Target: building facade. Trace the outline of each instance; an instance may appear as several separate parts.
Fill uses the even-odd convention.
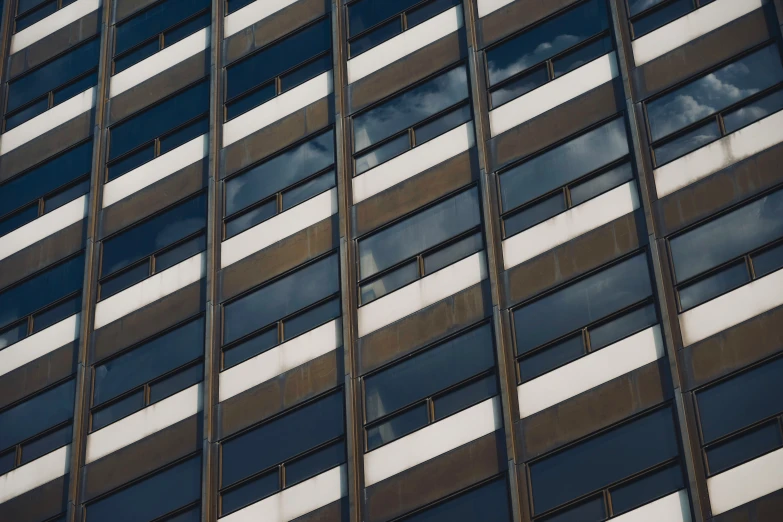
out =
[[[0,521],[5,522],[454,522],[781,522],[783,508],[783,0],[354,0],[4,0],[0,40]]]

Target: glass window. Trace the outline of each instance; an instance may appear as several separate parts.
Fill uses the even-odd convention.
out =
[[[84,91],[97,84],[97,71],[100,46],[100,38],[94,38],[9,83],[6,106],[6,115],[5,132],[42,113],[52,107]]]
[[[715,0],[629,0],[629,11],[633,33],[633,37],[637,38],[653,31],[693,11],[710,3]]]
[[[177,511],[186,506],[198,502],[201,497],[201,476],[202,470],[201,455],[180,462],[92,503],[86,505],[86,522],[147,522]],[[189,512],[178,515],[173,520],[193,520],[185,515],[193,516]]]
[[[91,140],[74,147],[64,153],[13,178],[0,186],[0,233],[0,237],[54,209],[88,192],[90,186],[84,186],[79,182],[84,180],[88,182],[91,169],[93,142]],[[57,205],[51,203],[56,201]]]
[[[209,26],[211,19],[209,0],[163,0],[131,18],[116,25],[114,74],[125,69],[164,48],[170,46],[202,28]]]
[[[609,35],[610,21],[605,0],[589,0],[492,47],[486,51],[487,70],[492,106],[496,107],[557,77],[613,50],[613,44]]]
[[[776,44],[760,49],[691,82],[650,101],[646,105],[651,137],[657,165],[661,165],[710,142],[740,127],[756,121],[781,108],[780,94],[775,90],[783,80],[783,66]],[[749,100],[745,110],[737,110],[745,100]],[[723,132],[720,124],[723,119]],[[728,117],[728,126],[724,119]]]
[[[226,68],[226,119],[229,120],[287,90],[332,68],[331,53],[331,20],[328,16],[271,44]]]
[[[507,487],[505,479],[501,478],[482,485],[467,492],[448,499],[409,517],[404,518],[404,522],[443,522],[466,521],[499,522],[510,522],[512,518]]]
[[[590,438],[585,441],[532,463],[530,469],[534,514],[542,514],[569,501],[603,488],[660,464],[669,462],[678,457],[678,446],[672,408],[666,407],[635,419],[609,431]],[[656,499],[651,487],[645,498],[636,500],[644,502]]]

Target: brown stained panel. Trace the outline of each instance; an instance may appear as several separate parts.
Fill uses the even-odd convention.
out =
[[[0,290],[55,263],[84,248],[86,236],[86,222],[83,220],[66,227],[22,250],[0,261]]]
[[[208,174],[207,158],[194,163],[131,195],[102,210],[99,222],[100,237],[101,239],[145,218],[191,195],[200,190],[207,184]]]
[[[517,0],[477,20],[477,37],[479,48],[483,48],[511,34],[529,27],[560,10],[578,2],[580,0]]]
[[[348,497],[343,497],[342,499],[331,503],[299,517],[295,518],[290,522],[347,522],[349,514]]]
[[[209,74],[210,62],[209,48],[190,57],[109,100],[109,124],[112,124],[143,109],[199,80]]]
[[[778,184],[783,182],[783,144],[779,144],[718,172],[698,182],[683,188],[655,202],[659,232],[661,236],[669,235],[689,225],[697,222]]]
[[[351,209],[353,224],[354,238],[362,235],[421,207],[468,184],[477,178],[478,169],[475,147],[435,166],[356,205]]]
[[[14,149],[0,157],[0,183],[60,152],[86,139],[91,135],[94,113],[94,109],[84,113]]]
[[[11,79],[39,65],[97,34],[100,29],[100,20],[99,16],[100,10],[96,10],[45,37],[9,57],[9,78]]]
[[[330,0],[300,0],[226,38],[223,43],[224,64],[229,64],[255,51],[309,23],[321,17],[330,11]]]
[[[638,231],[638,227],[644,226],[644,221],[637,212],[633,212],[589,232],[532,259],[509,269],[502,275],[510,305],[523,301],[578,276],[588,272],[635,250],[640,247],[640,238],[645,236]]]
[[[565,401],[519,421],[521,428],[516,431],[525,460],[529,460],[602,429],[612,425],[628,417],[668,400],[672,396],[669,365],[665,358],[648,364]]]
[[[506,471],[507,463],[503,430],[489,434],[369,487],[365,489],[366,522],[384,522],[419,508]]]
[[[726,512],[721,514],[710,519],[710,522],[780,522],[783,517],[783,490],[779,490]]]
[[[339,244],[338,216],[334,215],[290,236],[219,271],[219,288],[220,302],[227,300],[247,290],[263,283],[336,248]]]
[[[356,351],[359,362],[359,371],[363,374],[478,322],[492,314],[491,294],[487,280],[467,289],[359,339],[357,343]]]
[[[0,409],[20,400],[72,375],[76,372],[77,364],[78,341],[74,341],[38,358],[31,362],[4,375],[0,376]]]
[[[178,324],[204,310],[205,296],[204,281],[200,280],[185,287],[153,303],[131,313],[93,332],[93,340],[89,360],[92,364],[154,335],[168,328]]]
[[[623,110],[625,104],[621,82],[613,81],[604,84],[497,136],[489,140],[488,149],[491,169],[496,170],[516,160],[530,155],[570,136]]]
[[[665,89],[683,81],[769,39],[774,34],[768,24],[764,9],[758,9],[678,48],[637,68],[631,70],[630,77],[635,100],[641,101]]]
[[[337,387],[343,382],[343,349],[339,348],[254,387],[217,405],[219,439],[225,438],[241,430],[266,419],[307,400]]]
[[[65,475],[24,493],[0,505],[0,520],[4,522],[41,522],[66,511],[68,500],[68,476]]]
[[[201,414],[196,414],[85,466],[82,471],[83,477],[82,502],[86,502],[98,496],[201,449],[203,441]]]
[[[228,176],[324,128],[334,122],[334,97],[330,95],[314,103],[279,120],[272,124],[249,135],[221,150],[221,178]]]
[[[690,390],[733,372],[774,354],[783,351],[783,307],[778,307],[710,337],[687,347],[682,350],[683,371],[685,379],[683,387]]]
[[[400,59],[370,75],[353,83],[348,86],[348,95],[349,113],[353,113],[399,91],[412,84],[464,58],[467,54],[466,37],[461,29],[444,37]]]

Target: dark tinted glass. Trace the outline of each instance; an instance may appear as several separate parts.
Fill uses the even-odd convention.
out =
[[[706,450],[710,474],[714,475],[747,461],[758,457],[783,445],[783,437],[777,422],[768,423],[711,447]]]
[[[405,133],[368,152],[356,157],[355,162],[355,174],[358,175],[409,150],[411,146],[409,133]]]
[[[227,369],[248,359],[272,348],[278,344],[278,330],[275,325],[272,329],[268,330],[224,351],[224,369]]]
[[[461,410],[478,403],[497,394],[497,380],[496,375],[492,374],[450,391],[435,399],[435,421],[440,420]]]
[[[481,486],[461,495],[454,497],[405,519],[405,522],[444,522],[467,521],[498,522],[508,522],[512,520],[505,479],[500,479]]]
[[[726,133],[731,133],[751,123],[761,119],[771,114],[783,109],[783,90],[779,90],[775,92],[748,104],[738,109],[724,115],[723,120]]]
[[[102,265],[101,276],[108,275],[183,238],[204,228],[207,220],[206,214],[207,202],[206,193],[195,198],[188,200],[145,221],[138,225],[103,242]]]
[[[93,142],[90,141],[71,149],[67,152],[19,176],[0,186],[0,215],[4,214],[41,197],[74,180],[79,177],[89,173],[91,168]]]
[[[16,229],[21,227],[37,218],[39,212],[37,203],[35,203],[22,210],[15,213],[0,220],[0,238]]]
[[[47,4],[41,8],[19,17],[17,19],[15,26],[15,32],[18,32],[29,27],[39,21],[42,20],[57,11],[57,1],[56,0]]]
[[[280,87],[282,93],[297,86],[316,76],[321,73],[332,69],[333,62],[330,54],[326,54],[312,60],[295,70],[283,75],[280,81]]]
[[[409,29],[416,26],[455,5],[460,5],[462,0],[432,0],[425,3],[420,7],[413,9],[406,14],[407,28]]]
[[[116,34],[115,55],[120,53],[163,31],[203,9],[208,8],[211,3],[207,0],[164,0],[127,21],[116,25]]]
[[[227,79],[226,98],[230,99],[277,76],[314,56],[331,48],[331,21],[328,17],[311,25],[306,28],[279,41],[227,68]]]
[[[44,211],[49,212],[56,209],[77,198],[89,192],[90,186],[90,182],[89,178],[83,178],[81,181],[57,193],[45,198],[44,203]]]
[[[359,241],[360,278],[365,278],[435,246],[480,224],[481,214],[478,198],[478,188],[473,188],[448,199]]]
[[[343,412],[343,393],[335,393],[299,408],[285,415],[223,443],[221,465],[223,486],[228,485],[300,454],[323,443],[342,435],[344,431]],[[274,445],[268,442],[275,441]]]
[[[576,206],[594,197],[610,190],[633,179],[633,172],[630,163],[626,163],[585,181],[573,186],[570,191],[571,195],[571,202],[572,206]]]
[[[221,514],[225,515],[273,494],[277,492],[280,488],[279,470],[276,468],[268,473],[248,481],[221,494]]]
[[[529,68],[609,28],[609,21],[604,0],[590,0],[507,41],[498,46],[488,50],[486,54],[490,86]]]
[[[553,60],[553,68],[555,78],[563,75],[612,51],[614,47],[610,36],[604,36],[571,52],[560,58]]]
[[[783,376],[783,357],[731,378],[696,394],[704,442],[708,443],[769,416],[783,412]]]
[[[708,222],[670,240],[670,246],[677,281],[683,281],[750,251],[760,247],[773,240],[783,236],[783,221],[780,217],[783,213],[783,191],[778,191]]]
[[[133,50],[119,57],[114,60],[114,69],[113,73],[116,74],[153,55],[160,50],[160,41],[156,38],[143,45],[137,47]]]
[[[416,4],[422,0],[399,0],[392,2],[385,0],[361,0],[348,6],[349,36],[354,36],[376,25],[390,17],[400,13]]]
[[[38,332],[70,316],[80,312],[81,308],[81,295],[76,295],[57,304],[45,310],[34,315],[33,320],[33,333]]]
[[[151,160],[155,157],[155,146],[153,142],[148,145],[141,148],[113,163],[108,168],[108,182],[126,173]]]
[[[503,210],[509,210],[530,201],[627,155],[629,151],[624,119],[620,118],[603,125],[511,169],[500,174],[501,196]]]
[[[402,31],[402,24],[400,18],[396,17],[387,23],[374,29],[374,30],[354,40],[349,43],[351,57],[355,56],[401,33]]]
[[[194,238],[185,241],[161,253],[156,256],[155,267],[157,273],[161,272],[201,252],[206,249],[206,237],[204,233]]]
[[[94,383],[94,404],[100,404],[152,379],[177,368],[203,355],[204,335],[204,319],[200,318],[164,334],[104,363],[95,366]]]
[[[275,82],[271,82],[266,85],[255,90],[245,95],[239,97],[226,104],[226,119],[230,120],[239,115],[273,98],[277,95],[277,87]]]
[[[15,468],[16,462],[16,451],[15,449],[0,455],[0,474],[4,474],[10,471]]]
[[[656,10],[633,22],[634,36],[639,37],[652,31],[690,12],[693,8],[693,0],[675,0],[666,6],[660,9]],[[661,0],[648,1],[647,4],[651,5],[663,1]]]
[[[327,322],[340,316],[341,312],[341,305],[339,299],[333,299],[315,306],[285,321],[284,326],[284,339],[288,340],[308,331]]]
[[[150,385],[150,394],[149,403],[153,404],[192,386],[202,381],[204,374],[203,364],[199,363],[191,366],[155,382]]]
[[[468,81],[465,66],[460,66],[411,89],[353,118],[354,142],[355,151],[360,151],[414,124],[447,108],[468,97]]]
[[[0,413],[0,449],[4,449],[21,442],[51,427],[55,426],[72,418],[75,398],[75,380],[72,379],[47,390]]]
[[[289,210],[288,209],[336,186],[335,172],[332,170],[320,175],[317,177],[301,184],[283,193],[283,211]]]
[[[581,335],[576,335],[537,352],[521,360],[519,365],[520,369],[520,376],[522,381],[531,380],[556,368],[577,359],[585,354],[585,349],[583,339]]]
[[[6,111],[10,111],[44,94],[94,68],[98,65],[100,46],[100,39],[94,39],[77,48],[49,62],[45,65],[22,77],[9,83]]]
[[[655,157],[656,165],[662,165],[710,143],[720,138],[721,134],[717,121],[711,120],[706,124],[675,139],[659,146],[655,147]]]
[[[72,424],[68,425],[57,429],[45,435],[25,444],[22,449],[22,453],[21,466],[66,445],[72,443]]]
[[[159,154],[164,154],[186,143],[191,140],[209,132],[209,120],[206,118],[201,118],[178,129],[160,140],[160,147]]]
[[[335,159],[334,132],[330,130],[295,147],[241,174],[231,178],[225,182],[226,204],[226,216],[230,215],[270,196],[332,165]]]
[[[589,330],[591,348],[595,350],[609,345],[657,323],[657,316],[654,305],[650,304],[619,316],[607,322],[593,328]]]
[[[277,215],[278,208],[278,200],[274,198],[250,210],[240,214],[233,218],[225,221],[225,238],[227,239],[240,233]]]
[[[648,103],[647,109],[652,137],[654,141],[727,107],[757,92],[773,85],[783,80],[783,66],[776,46],[769,46],[744,57],[709,74]]]
[[[552,515],[540,519],[544,522],[601,522],[606,519],[606,511],[603,497],[599,496],[580,503],[575,506],[567,508]]]
[[[83,255],[79,255],[37,274],[30,279],[1,293],[0,294],[0,328],[9,324],[37,310],[70,294],[81,290],[83,281],[84,265]]]
[[[31,9],[38,6],[43,4],[48,0],[19,0],[17,7],[17,14],[22,14]]]
[[[471,235],[459,240],[424,257],[424,267],[425,275],[428,275],[470,255],[482,249],[483,247],[483,239],[480,232]]]
[[[337,255],[331,255],[240,298],[224,306],[224,342],[228,343],[282,318],[339,291],[339,264]]]
[[[201,457],[199,456],[175,465],[163,471],[88,505],[86,509],[86,522],[148,522],[193,502],[201,497]]]
[[[494,366],[494,352],[490,327],[485,325],[392,366],[365,379],[365,404],[367,421],[371,421],[473,376]]]
[[[667,0],[628,0],[629,10],[629,14],[633,16],[655,5],[665,2]]]
[[[753,261],[754,270],[756,277],[762,277],[783,267],[783,243],[754,256]]]
[[[6,329],[0,333],[0,345],[4,348],[26,337],[28,330],[28,324],[27,319]]]
[[[367,449],[370,451],[382,445],[402,437],[428,424],[428,417],[427,404],[422,403],[367,429]]]
[[[148,141],[153,139],[193,119],[209,110],[209,82],[202,82],[113,127],[110,131],[110,159],[113,159]]]
[[[667,407],[628,423],[532,464],[530,470],[535,513],[541,513],[573,499],[677,456],[678,448],[672,411]]]
[[[649,473],[631,482],[618,487],[610,491],[614,513],[617,514],[632,510],[650,501],[684,488],[683,473],[679,465],[672,465]]]
[[[49,107],[49,100],[48,97],[33,103],[25,108],[18,111],[6,118],[4,130],[6,132],[39,115],[45,112]]]
[[[644,299],[652,294],[646,255],[640,254],[570,285],[530,304],[513,311],[518,353],[523,353],[576,329],[582,327]]]
[[[296,484],[339,465],[346,461],[346,455],[345,442],[341,442],[330,445],[298,459],[285,466],[285,475],[286,487]]]
[[[147,278],[150,274],[150,261],[146,258],[143,262],[131,268],[122,271],[100,283],[100,299],[105,299]]]
[[[549,74],[548,67],[544,64],[506,83],[490,92],[491,106],[495,108],[507,102],[539,87],[549,81]]]
[[[506,237],[509,237],[551,218],[567,209],[565,196],[562,190],[531,205],[526,208],[507,217],[504,221],[504,228]]]
[[[145,404],[144,389],[133,393],[97,410],[92,413],[92,422],[91,427],[92,431],[98,430],[118,420],[128,416],[144,408]]]
[[[687,310],[738,287],[750,281],[750,276],[744,262],[733,265],[696,282],[679,289],[680,302],[682,311]]]
[[[415,137],[416,145],[420,145],[455,128],[471,119],[471,113],[470,106],[466,104],[446,114],[428,122],[420,126],[415,129]]]
[[[366,304],[398,289],[418,279],[419,277],[419,268],[417,259],[388,272],[366,284],[360,285],[361,303]]]

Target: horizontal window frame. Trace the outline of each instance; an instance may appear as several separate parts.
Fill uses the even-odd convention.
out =
[[[736,431],[721,437],[707,444],[702,443],[701,454],[705,468],[705,473],[708,478],[730,470],[768,454],[783,448],[783,445],[766,451],[760,455],[749,457],[741,460],[737,462],[730,467],[717,471],[712,471],[709,461],[708,453],[711,449],[731,440],[731,439],[738,438],[755,430],[765,425],[772,425],[776,426],[779,433],[783,439],[783,412],[772,415]]]
[[[17,29],[17,24],[18,20],[36,12],[44,9],[52,4],[56,5],[55,11],[49,15],[47,17],[57,12],[68,5],[69,5],[75,2],[71,1],[66,4],[63,0],[42,1],[39,5],[34,6],[23,12],[19,13],[18,10],[18,2],[17,5],[17,11],[13,18],[12,34],[15,34],[23,30],[32,26],[28,26],[20,30]],[[41,21],[46,18],[45,16],[44,18],[38,21]]]
[[[0,222],[19,214],[35,206],[38,210],[37,219],[55,210],[46,211],[46,202],[53,197],[63,193],[69,189],[91,179],[91,172],[87,172],[63,185],[19,207],[4,215],[0,215]],[[19,230],[23,225],[13,230]],[[65,205],[61,205],[59,208]]]
[[[653,14],[658,11],[661,11],[677,2],[679,0],[663,0],[661,3],[651,6],[640,12],[634,15],[630,15],[630,8],[626,7],[628,15],[629,30],[629,34],[632,41],[639,38],[656,31],[686,16],[711,3],[709,0],[707,4],[702,5],[702,0],[689,0],[691,4],[691,10],[687,13],[664,24],[640,36],[636,36],[634,27],[634,23],[638,22],[641,19]]]

